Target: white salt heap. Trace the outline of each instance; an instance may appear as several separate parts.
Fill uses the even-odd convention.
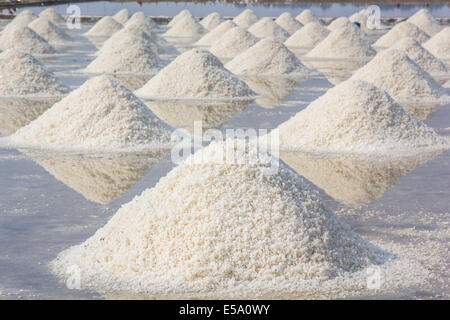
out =
[[[60,28],[55,25],[49,20],[45,17],[40,17],[36,19],[27,26],[34,31],[44,39],[51,44],[58,44],[67,43],[73,39],[64,31]]]
[[[374,44],[374,46],[385,47],[390,47],[398,41],[405,37],[410,37],[416,40],[420,43],[422,43],[428,40],[429,36],[415,25],[407,21],[403,21],[395,25],[392,29],[377,40]]]
[[[164,35],[170,37],[197,37],[207,32],[208,31],[191,16],[186,16],[174,24],[170,28]]]
[[[218,13],[217,12],[213,12],[200,21],[200,23],[205,29],[210,31],[212,30],[219,25],[224,21],[223,17]]]
[[[432,53],[432,54],[441,59],[450,59],[450,27],[446,27],[441,31],[423,44],[423,47]]]
[[[157,98],[181,99],[185,98],[198,99],[202,98],[215,99],[247,98],[254,95],[245,83],[225,69],[219,59],[210,53],[200,49],[192,49],[182,54],[164,68],[154,77],[147,82],[143,87],[136,91],[136,95],[144,97]]]
[[[280,141],[283,148],[309,151],[332,152],[373,153],[409,151],[425,147],[442,147],[449,142],[443,137],[438,136],[432,129],[413,116],[410,115],[384,91],[373,85],[364,81],[349,79],[330,89],[323,95],[293,117],[279,126]]]
[[[359,58],[366,59],[374,56],[376,52],[367,41],[362,38],[360,31],[353,27],[346,28],[344,27],[331,32],[326,38],[317,44],[307,55],[309,57],[334,58]]]
[[[247,30],[255,36],[259,38],[266,38],[275,39],[283,42],[290,36],[289,33],[273,21],[271,18],[266,17],[261,19],[255,23]]]
[[[89,79],[80,87],[54,105],[38,118],[26,126],[20,129],[11,137],[12,141],[22,145],[43,148],[65,148],[81,150],[111,150],[124,149],[148,146],[158,146],[170,142],[170,134],[151,113],[146,106],[118,81],[106,76],[100,76]]]
[[[158,24],[154,22],[152,18],[148,17],[142,12],[136,12],[136,13],[132,15],[130,19],[124,25],[128,26],[135,23],[139,25],[144,25],[151,30],[155,31],[159,29],[159,28]]]
[[[382,89],[387,91],[392,98],[403,101],[420,100],[447,100],[449,97],[445,95],[444,89],[426,72],[422,69],[403,52],[395,49],[388,49],[379,53],[367,64],[355,72],[352,78],[370,82]]]
[[[294,33],[298,30],[304,26],[299,21],[295,20],[289,12],[283,12],[275,21],[275,22],[290,34]]]
[[[118,22],[111,17],[109,16],[105,16],[98,21],[89,31],[84,34],[87,36],[91,36],[108,37],[112,35],[123,27],[121,23]]]
[[[49,96],[67,94],[68,88],[50,72],[37,60],[29,54],[12,49],[8,49],[0,54],[0,95],[5,96],[22,96],[26,95]]]
[[[333,31],[334,31],[341,28],[353,28],[357,27],[347,18],[345,17],[341,17],[332,21],[327,27],[328,30]],[[363,29],[358,29],[361,31],[361,35],[364,35],[364,33]]]
[[[4,34],[8,32],[15,27],[20,26],[26,26],[31,22],[36,19],[37,19],[38,16],[28,10],[26,10],[22,12],[9,22],[1,32]]]
[[[237,16],[233,19],[233,22],[238,26],[245,29],[249,27],[258,21],[259,18],[254,14],[252,10],[248,9],[246,9],[243,11]]]
[[[302,28],[289,37],[284,43],[287,47],[313,47],[317,45],[321,41],[327,37],[330,31],[328,30],[320,24],[315,22],[308,23]]]
[[[168,24],[168,27],[171,27],[178,23],[180,21],[187,17],[194,19],[194,18],[190,12],[190,11],[186,9],[184,10],[183,10],[175,16],[173,18]]]
[[[368,31],[368,29],[369,29],[367,25],[369,16],[367,11],[364,9],[356,13],[349,17],[349,20],[351,23],[356,22],[360,23],[360,26],[362,30],[364,30]]]
[[[305,25],[311,22],[315,22],[321,24],[322,24],[320,20],[313,14],[311,10],[307,9],[305,10],[304,10],[298,15],[297,15],[295,19],[304,25]]]
[[[336,276],[349,277],[371,265],[384,263],[390,255],[358,236],[333,213],[302,178],[282,164],[274,174],[267,175],[265,161],[278,161],[271,156],[252,150],[248,152],[234,147],[235,139],[226,142],[215,143],[201,150],[171,171],[152,188],[148,189],[118,210],[108,223],[86,241],[63,252],[51,263],[52,270],[65,278],[67,267],[76,265],[81,270],[83,285],[101,290],[128,291],[168,296],[189,295],[248,297],[301,292],[317,289]],[[236,153],[237,163],[226,163],[222,156],[229,152]]]
[[[42,17],[47,19],[56,25],[65,25],[66,23],[65,19],[55,10],[52,8],[48,8],[39,13],[39,17]]]
[[[223,22],[215,28],[206,34],[195,43],[195,45],[202,46],[210,46],[226,33],[229,30],[237,26],[236,25],[235,23],[229,20]]]
[[[125,8],[116,13],[113,17],[116,21],[122,24],[124,24],[130,19],[131,15],[129,11]]]
[[[36,32],[25,26],[15,25],[6,32],[3,32],[0,38],[0,49],[5,50],[10,49],[14,49],[29,53],[36,54],[53,54],[57,52],[48,42],[36,33]]]
[[[431,74],[442,74],[448,72],[446,65],[421,46],[421,44],[412,38],[407,37],[402,39],[391,47],[391,48],[400,50],[405,53],[408,57],[422,68],[422,69]]]
[[[214,42],[209,49],[209,51],[218,57],[225,57],[230,58],[234,57],[239,54],[251,47],[258,42],[259,39],[254,36],[240,27],[235,27],[230,29]]]
[[[262,39],[253,46],[240,54],[226,64],[226,68],[235,74],[256,75],[287,75],[304,76],[310,72],[298,59],[295,54],[290,51],[280,42],[269,39]]]
[[[407,21],[414,24],[431,37],[433,36],[442,30],[442,27],[438,21],[430,14],[428,10],[424,9],[420,9],[420,10],[416,12],[413,16],[410,17]]]
[[[133,30],[139,30],[145,32],[151,37],[155,39],[158,37],[155,33],[159,27],[155,27],[153,23],[148,19],[144,16],[143,18],[141,15],[133,15],[134,16],[124,24],[124,28],[127,28]],[[118,34],[121,30],[117,32]]]

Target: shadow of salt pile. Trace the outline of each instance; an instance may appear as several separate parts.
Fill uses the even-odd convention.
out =
[[[303,176],[335,200],[343,204],[350,206],[355,206],[369,203],[374,200],[382,196],[385,192],[396,184],[399,179],[412,171],[419,166],[431,160],[442,152],[431,152],[423,154],[419,156],[387,157],[359,156],[354,155],[334,154],[327,155],[323,154],[316,154],[300,152],[283,152],[280,152],[280,158],[297,173]]]
[[[36,151],[25,150],[21,149],[20,151],[32,160],[41,166],[55,178],[82,195],[88,200],[94,202],[102,204],[106,204],[118,198],[138,182],[142,177],[162,160],[171,151],[168,149],[155,150],[151,152],[127,154],[114,154],[110,155],[106,154],[96,155],[76,155],[57,153],[44,154]]]

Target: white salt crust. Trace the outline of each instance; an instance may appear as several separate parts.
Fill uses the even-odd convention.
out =
[[[5,50],[10,49],[14,49],[33,54],[54,54],[58,52],[44,39],[35,32],[26,26],[14,25],[12,28],[8,29],[8,32],[3,32],[0,38],[0,49]]]
[[[85,33],[86,36],[90,36],[109,37],[115,33],[116,32],[123,28],[122,24],[113,19],[111,16],[105,16],[98,21],[89,31]]]
[[[246,50],[251,47],[258,42],[259,39],[248,32],[244,29],[240,27],[234,27],[225,32],[223,35],[214,42],[212,44],[209,50],[211,53],[218,57],[232,58]]]
[[[173,24],[170,28],[164,35],[168,37],[197,37],[207,32],[208,31],[191,16],[187,16],[177,21],[174,25]]]
[[[420,29],[415,25],[407,21],[403,21],[395,25],[392,29],[377,40],[373,45],[381,47],[389,47],[391,46],[400,40],[405,37],[410,37],[416,40],[420,43],[427,41],[430,37],[426,33]]]
[[[419,9],[414,15],[407,19],[407,21],[414,24],[431,37],[433,36],[442,30],[442,27],[438,21],[430,14],[428,10],[424,9]]]
[[[56,25],[65,25],[66,23],[65,19],[55,10],[52,8],[47,8],[39,13],[39,17],[42,17],[47,19]]]
[[[186,9],[184,10],[183,10],[175,16],[173,18],[168,24],[168,27],[172,27],[173,26],[180,21],[187,17],[192,18],[194,18],[190,12],[190,11]]]
[[[388,49],[379,53],[367,64],[355,72],[352,78],[370,82],[387,92],[393,98],[399,101],[432,101],[438,100],[449,101],[450,97],[446,95],[444,90],[430,75],[414,62],[402,51],[394,49]]]
[[[219,25],[224,21],[223,17],[218,13],[217,12],[213,12],[201,20],[200,23],[206,30],[210,31],[212,30]]]
[[[258,21],[259,19],[254,13],[251,9],[246,9],[243,11],[237,16],[233,19],[233,22],[238,26],[242,28],[246,29]]]
[[[198,40],[195,44],[195,45],[200,46],[210,46],[226,33],[229,30],[237,26],[236,25],[235,23],[229,20],[227,20],[218,25],[217,27],[210,31]]]
[[[274,21],[291,35],[295,33],[298,30],[304,26],[299,21],[295,20],[289,12],[284,12]]]
[[[0,53],[0,96],[24,96],[28,95],[43,96],[49,96],[62,95],[68,93],[68,88],[50,72],[37,60],[29,54],[12,49],[8,49]]]
[[[283,42],[291,35],[285,30],[277,24],[270,18],[264,17],[258,21],[248,28],[248,32],[259,38],[266,38],[278,40]]]
[[[234,58],[226,64],[226,68],[235,74],[246,75],[287,75],[304,76],[309,74],[309,69],[305,67],[295,55],[280,42],[269,39],[263,39]]]
[[[423,44],[423,47],[432,53],[432,54],[441,59],[450,59],[450,27],[446,27],[430,39]]]
[[[141,88],[135,92],[137,96],[148,98],[185,99],[220,99],[247,98],[255,95],[245,83],[224,68],[220,60],[209,52],[199,49],[193,49],[184,53],[179,56],[150,80]]]
[[[39,35],[45,40],[51,44],[62,44],[67,43],[73,40],[68,34],[45,17],[40,17],[36,19],[27,26],[34,31]]]
[[[311,10],[307,9],[305,10],[304,10],[298,15],[297,15],[295,19],[304,25],[309,24],[307,23],[315,22],[321,24],[321,21],[313,14]]]
[[[128,9],[124,8],[116,13],[113,17],[115,20],[123,25],[130,19],[131,15]]]
[[[289,47],[313,47],[317,45],[321,41],[327,37],[330,31],[321,25],[315,22],[308,23],[302,28],[297,31],[286,40],[284,44]]]
[[[413,116],[409,114],[384,91],[369,83],[359,80],[349,79],[328,90],[325,94],[312,102],[307,107],[279,126],[280,141],[282,148],[296,150],[309,151],[347,153],[379,153],[418,152],[423,148],[448,148],[450,143],[447,139],[436,134],[434,130]]]
[[[80,87],[72,92],[66,97],[54,105],[34,121],[19,130],[10,138],[12,142],[21,146],[44,149],[56,149],[89,151],[128,150],[162,146],[168,144],[170,140],[170,134],[151,113],[146,106],[118,81],[107,76],[98,76],[88,80]]]

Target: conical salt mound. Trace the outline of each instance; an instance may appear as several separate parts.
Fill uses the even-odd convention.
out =
[[[164,35],[170,37],[197,37],[207,32],[207,30],[192,17],[186,16],[180,20],[169,29]]]
[[[44,39],[51,44],[57,44],[66,43],[72,40],[70,36],[60,28],[55,25],[49,20],[45,17],[40,17],[29,24],[28,27],[34,31]]]
[[[199,98],[218,99],[247,98],[254,95],[247,85],[225,69],[219,59],[210,53],[206,51],[198,49],[192,49],[179,56],[136,92],[137,96],[148,97],[167,98],[171,99],[176,98],[188,98],[195,99]]]
[[[153,187],[146,190],[139,196],[119,209],[108,223],[82,244],[72,247],[61,253],[51,264],[52,270],[62,277],[67,277],[67,267],[75,265],[79,268],[86,286],[107,291],[113,290],[146,293],[156,295],[191,295],[246,297],[256,294],[264,296],[291,293],[304,290],[305,282],[314,280],[319,287],[323,281],[362,270],[370,265],[383,263],[390,255],[358,236],[333,213],[302,178],[283,165],[273,175],[268,175],[264,161],[278,161],[272,157],[256,151],[247,152],[234,147],[235,139],[214,143],[193,155],[170,172]],[[236,154],[238,164],[225,162],[224,154]]]
[[[266,18],[262,18],[257,22],[255,23],[247,30],[255,36],[259,38],[266,38],[278,40],[283,42],[290,36],[289,33],[277,24],[270,18],[264,17]]]
[[[309,24],[307,23],[315,22],[321,24],[322,24],[320,20],[313,14],[311,10],[307,9],[305,10],[304,10],[298,15],[297,15],[295,19],[304,25]]]
[[[154,22],[152,18],[148,17],[142,12],[136,12],[125,24],[125,26],[136,25],[140,25],[138,26],[144,27],[148,30],[155,31],[157,31],[159,28],[158,24]]]
[[[64,18],[55,10],[52,8],[48,8],[39,13],[39,17],[42,17],[47,19],[56,25],[64,25],[66,22]]]
[[[116,13],[113,17],[115,20],[123,25],[124,24],[130,19],[131,15],[129,11],[125,8]]]
[[[352,78],[370,82],[382,89],[388,92],[391,97],[397,100],[405,101],[418,100],[433,100],[448,99],[443,88],[426,72],[415,63],[404,53],[395,49],[388,49],[381,52],[367,64],[355,72]]]
[[[347,28],[354,27],[354,25],[348,18],[344,17],[340,17],[332,21],[327,27],[328,30],[333,31],[334,31],[341,28]]]
[[[48,42],[36,33],[36,32],[25,26],[15,25],[5,33],[4,31],[0,37],[0,49],[5,50],[10,49],[14,49],[29,53],[36,54],[53,54],[57,52]]]
[[[249,27],[258,21],[259,18],[254,14],[252,10],[248,9],[246,9],[243,11],[237,16],[233,19],[233,22],[238,26],[245,29]]]
[[[10,139],[21,145],[46,149],[57,148],[65,148],[90,151],[126,149],[131,148],[166,145],[170,140],[170,134],[151,113],[146,106],[118,81],[106,76],[98,76],[88,80],[80,87],[72,92],[66,97],[54,105],[38,118],[26,126],[18,130]]]
[[[326,38],[317,44],[306,56],[310,57],[333,58],[358,58],[365,59],[373,57],[377,52],[371,47],[369,43],[362,38],[360,33],[355,27],[346,28],[344,27],[331,32]]]
[[[446,27],[441,31],[429,40],[423,44],[423,47],[435,56],[441,59],[450,59],[450,27]]]
[[[330,31],[321,25],[315,22],[310,22],[304,26],[304,27],[297,31],[286,40],[284,44],[289,47],[313,47],[317,45],[321,41],[327,37]]]
[[[225,32],[223,35],[214,42],[209,49],[211,53],[218,57],[232,58],[246,50],[251,47],[258,42],[258,38],[254,36],[240,27],[234,27]]]
[[[407,21],[414,24],[431,37],[433,36],[442,30],[442,27],[438,21],[430,14],[428,10],[424,9],[420,9],[420,10],[416,12],[413,16],[410,17]]]
[[[98,21],[89,31],[84,34],[87,36],[95,36],[108,37],[112,35],[116,32],[120,30],[124,26],[118,22],[111,17],[109,16],[105,16]]]
[[[373,85],[364,81],[349,79],[328,90],[325,94],[314,101],[293,117],[279,126],[280,141],[282,148],[308,151],[331,152],[374,153],[412,151],[425,147],[444,147],[448,142],[445,138],[438,136],[435,131],[413,116],[409,114],[384,91]]]
[[[178,23],[180,21],[187,17],[195,20],[193,16],[192,15],[189,10],[185,9],[186,10],[183,10],[175,16],[173,18],[168,24],[168,27],[171,27]]]
[[[1,32],[2,32],[2,34],[8,33],[10,29],[13,29],[14,27],[21,26],[23,27],[28,25],[31,22],[36,19],[37,19],[38,16],[28,10],[24,10],[21,14],[17,15],[14,19],[9,22]]]
[[[256,75],[289,75],[304,76],[308,74],[309,70],[299,61],[297,57],[280,42],[268,39],[262,39],[256,44],[240,54],[226,64],[226,68],[235,74]]]
[[[299,21],[295,20],[289,12],[284,12],[274,21],[291,35],[293,34],[298,30],[304,26]]]
[[[49,96],[67,94],[68,88],[50,72],[37,60],[29,54],[12,49],[8,49],[0,54],[0,95],[7,96],[17,96],[30,95]]]
[[[212,30],[219,25],[225,20],[223,18],[219,13],[215,12],[210,14],[200,21],[200,23],[205,29],[210,31]]]
[[[235,23],[229,20],[223,22],[215,28],[206,34],[195,43],[195,45],[202,46],[209,46],[216,41],[229,30],[237,26],[236,25]]]
[[[418,42],[412,38],[406,38],[402,39],[391,47],[391,48],[400,50],[405,53],[408,57],[422,68],[422,69],[431,74],[440,74],[448,72],[446,65],[421,46],[419,42]]]
[[[420,43],[427,41],[429,37],[426,33],[410,22],[405,21],[397,24],[388,32],[377,40],[373,45],[381,47],[389,47],[391,46],[400,40],[405,37],[410,37],[416,40]]]
[[[369,16],[367,11],[364,9],[360,11],[356,13],[349,17],[349,21],[353,23],[353,22],[357,22],[359,23],[362,30],[366,30],[367,31],[368,29],[367,24]]]

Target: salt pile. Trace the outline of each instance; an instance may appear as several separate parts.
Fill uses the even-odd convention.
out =
[[[28,27],[34,31],[44,39],[48,42],[52,44],[59,44],[68,42],[72,40],[70,36],[60,28],[55,25],[49,20],[45,17],[40,17],[29,24]]]
[[[5,50],[10,49],[14,49],[29,53],[36,54],[53,54],[57,52],[51,45],[34,31],[29,28],[25,26],[15,25],[7,32],[3,32],[0,38],[0,49]]]
[[[413,39],[408,37],[402,39],[391,47],[391,48],[400,50],[406,54],[410,59],[419,65],[422,69],[431,74],[440,74],[448,72],[447,68],[443,62],[438,59],[420,45],[420,43]]]
[[[349,28],[341,28],[331,32],[326,38],[317,44],[306,56],[310,57],[333,58],[359,58],[366,59],[372,57],[376,54],[375,50],[371,47],[369,43],[362,38],[360,32],[354,26]]]
[[[441,59],[450,59],[450,27],[446,27],[441,31],[429,40],[423,44],[423,47],[429,51],[435,56]]]
[[[258,38],[254,36],[240,27],[234,27],[225,32],[221,37],[214,42],[209,49],[209,51],[218,57],[225,57],[230,58],[234,57],[239,54],[251,47],[258,42]]]
[[[379,53],[368,63],[354,73],[353,78],[370,82],[382,89],[387,91],[392,98],[403,101],[420,100],[445,100],[449,98],[445,93],[444,89],[427,73],[423,70],[404,53],[395,49],[388,49]]]
[[[364,30],[368,30],[367,25],[368,17],[368,12],[364,9],[356,13],[349,17],[349,21],[353,23],[353,22],[357,22],[360,23],[361,29]]]
[[[197,37],[207,32],[208,31],[191,16],[186,16],[170,27],[170,29],[163,35],[170,37]]]
[[[320,24],[315,22],[312,22],[307,24],[302,28],[289,37],[284,43],[287,47],[313,47],[317,45],[321,41],[327,37],[330,31],[328,30]]]
[[[61,95],[68,92],[68,88],[50,72],[37,60],[29,54],[15,50],[10,49],[0,53],[0,95],[7,96],[12,96],[35,95],[46,96]]]
[[[183,10],[175,16],[173,18],[168,24],[168,27],[171,27],[178,23],[180,21],[187,17],[190,18],[194,19],[194,18],[190,12],[190,11],[186,9],[184,10]]]
[[[384,263],[390,255],[358,236],[333,213],[303,179],[282,164],[278,171],[272,175],[267,175],[263,161],[277,160],[271,156],[253,151],[247,152],[234,148],[235,139],[223,143],[215,143],[200,151],[172,170],[153,187],[147,190],[117,211],[107,224],[81,245],[75,246],[59,254],[50,267],[60,276],[67,277],[67,266],[79,266],[84,284],[102,290],[143,292],[159,295],[195,294],[218,295],[226,293],[233,296],[262,295],[303,291],[308,281],[313,281],[317,288],[324,282],[338,276],[349,276],[371,265]],[[239,164],[224,162],[223,155],[236,151]]]
[[[405,21],[397,24],[388,32],[377,40],[374,44],[374,46],[385,47],[390,47],[398,41],[405,37],[410,37],[416,40],[420,43],[427,41],[429,37],[426,33],[410,22]]]
[[[280,42],[269,39],[262,39],[256,44],[240,54],[226,64],[226,68],[235,74],[256,75],[289,75],[304,76],[308,74],[309,70],[299,61],[297,57]]]
[[[139,96],[154,98],[189,98],[196,99],[200,98],[215,99],[248,98],[254,94],[245,83],[225,69],[217,57],[206,51],[198,49],[192,49],[182,54],[164,68],[146,84],[135,93]]]
[[[116,13],[113,17],[116,21],[122,24],[124,24],[130,19],[131,15],[129,11],[125,8]]]
[[[277,24],[270,18],[264,17],[266,18],[262,18],[257,22],[255,23],[247,30],[255,36],[259,38],[266,38],[275,39],[280,41],[284,41],[290,36],[289,33]]]
[[[66,24],[66,21],[65,20],[57,11],[52,8],[48,8],[39,13],[39,17],[42,17],[47,19],[53,23],[54,24],[58,25],[62,25]]]
[[[210,31],[212,30],[223,22],[224,20],[220,14],[216,12],[210,14],[200,21],[200,23],[206,30]]]
[[[233,19],[233,22],[238,26],[245,29],[249,27],[258,21],[258,17],[254,14],[252,10],[248,9],[246,9],[243,11],[237,16]]]
[[[72,92],[66,97],[54,105],[38,118],[26,126],[20,129],[11,137],[12,141],[22,145],[43,148],[65,148],[81,150],[111,150],[146,147],[150,145],[155,146],[160,146],[170,141],[170,134],[150,112],[147,107],[126,88],[121,85],[118,81],[106,76],[100,76],[89,79],[80,87]]]
[[[137,15],[137,17],[136,14],[125,23],[124,27],[130,29],[135,30],[139,30],[147,33],[150,37],[155,38],[157,37],[154,32],[158,30],[158,27],[155,27],[151,20],[146,18],[146,17],[141,15]]]
[[[154,22],[152,18],[148,17],[142,12],[137,12],[124,24],[127,26],[132,25],[130,24],[144,25],[151,30],[155,31],[159,29],[159,28],[158,24]]]
[[[348,18],[344,17],[340,17],[332,21],[327,27],[328,30],[333,31],[334,31],[341,28],[346,28],[355,27],[355,26]],[[363,30],[361,29],[360,29],[361,31]]]
[[[235,23],[229,20],[223,22],[215,28],[206,34],[195,43],[195,45],[202,46],[209,46],[216,41],[229,30],[237,26],[236,25]]]
[[[434,130],[413,116],[409,114],[384,91],[373,85],[364,81],[349,79],[328,90],[328,91],[290,119],[279,126],[280,141],[282,146],[287,149],[298,149],[306,151],[335,152],[370,153],[412,151],[426,147],[445,147],[448,142],[445,138],[437,135]]]
[[[315,22],[321,24],[322,24],[320,20],[313,14],[311,10],[307,9],[303,11],[298,15],[297,15],[295,19],[304,25],[309,24],[307,23]]]
[[[22,27],[26,26],[34,20],[37,19],[37,15],[36,15],[28,10],[25,10],[8,23],[1,32],[1,34],[5,34],[18,27]]]
[[[87,33],[84,34],[87,36],[95,36],[108,37],[120,30],[124,26],[118,22],[111,17],[109,16],[105,16],[98,21]]]
[[[433,36],[442,30],[442,27],[436,19],[430,14],[428,10],[424,9],[420,9],[420,10],[410,17],[407,21],[414,24],[431,37]]]
[[[285,12],[279,16],[275,21],[275,22],[290,34],[294,33],[298,30],[304,26],[299,22],[300,21],[295,20],[289,12]]]

